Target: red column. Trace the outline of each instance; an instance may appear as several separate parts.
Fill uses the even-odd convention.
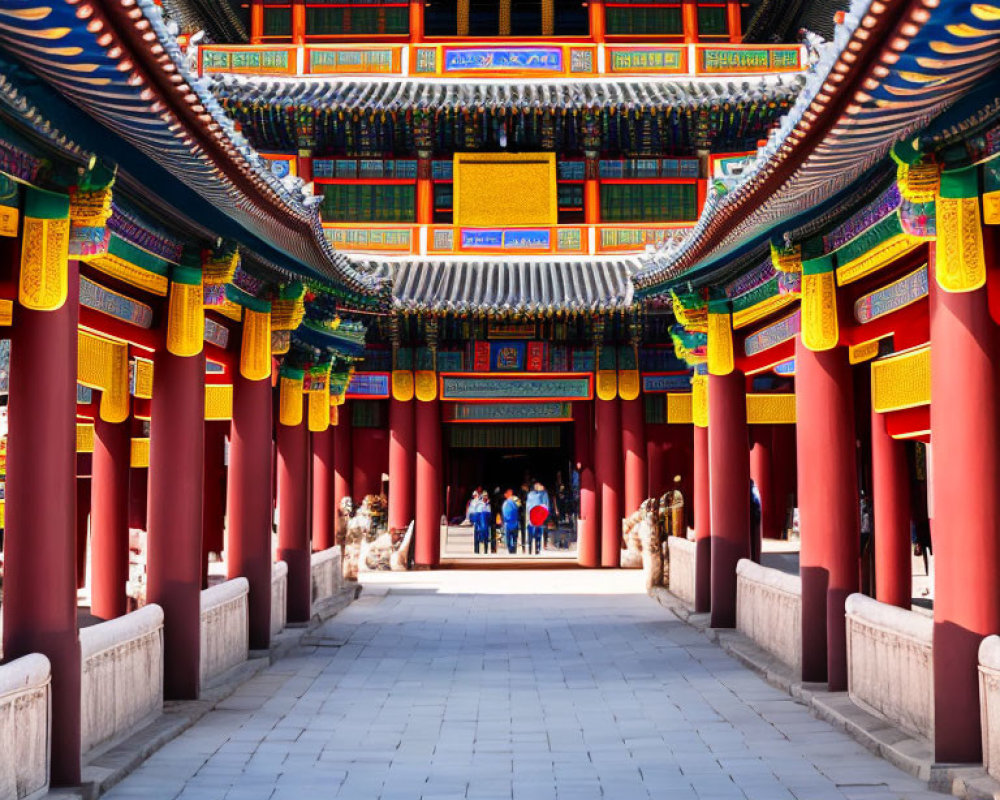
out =
[[[984,636],[1000,631],[1000,595],[995,588],[1000,568],[1000,453],[997,407],[997,376],[998,354],[996,327],[990,318],[985,289],[964,293],[950,293],[931,287],[931,468],[934,518],[935,596],[934,601],[935,757],[940,762],[978,762],[982,757],[977,668],[979,643]],[[929,264],[934,275],[934,259]]]
[[[250,8],[251,24],[251,44],[260,44],[263,37],[263,0],[252,0]]]
[[[709,455],[709,431],[707,427],[694,426],[693,480],[694,484],[693,495],[696,555],[695,592],[695,612],[706,613],[711,609],[711,555],[712,551]]]
[[[76,480],[76,562],[77,588],[82,589],[86,586],[87,578],[87,553],[90,522],[92,480],[90,476],[83,477],[78,474]],[[77,468],[79,469],[79,463],[83,454],[77,454]]]
[[[739,560],[750,556],[749,459],[749,446],[746,410],[745,376],[738,370],[724,376],[709,375],[709,456],[711,539],[710,579],[711,627],[735,628],[736,618],[736,567]]]
[[[312,433],[312,546],[314,553],[333,547],[335,543],[336,515],[334,492],[334,448],[335,428],[329,427],[324,431]]]
[[[596,422],[594,440],[594,453],[595,475],[600,514],[601,567],[618,567],[620,563],[622,518],[621,511],[621,477],[622,465],[620,439],[620,417],[619,401],[617,397],[611,400],[595,399]]]
[[[339,406],[338,423],[334,428],[334,481],[333,485],[335,510],[338,515],[342,499],[352,497],[353,462],[352,447],[352,433],[350,408],[347,404]]]
[[[592,403],[576,402],[573,405],[574,429],[574,445],[577,468],[580,474],[580,504],[578,526],[578,561],[581,566],[592,568],[600,566],[600,539],[598,531],[597,504],[592,459]]]
[[[727,18],[727,23],[729,30],[729,42],[738,44],[742,42],[742,31],[741,4],[738,2],[729,2],[726,4]]]
[[[410,0],[409,7],[409,41],[414,44],[422,42],[424,38],[425,23],[424,22],[424,4],[426,0]]]
[[[150,431],[150,462],[148,478],[147,596],[149,602],[158,604],[164,609],[164,695],[170,699],[197,699],[200,691],[200,614],[204,420],[205,353],[191,357],[174,356],[164,348],[155,355]]]
[[[80,782],[81,656],[77,627],[76,576],[76,433],[75,429],[79,279],[77,262],[69,261],[68,298],[57,311],[32,311],[14,302],[10,372],[9,425],[6,490],[5,570],[3,590],[3,656],[9,661],[34,652],[45,654],[51,662],[52,719],[57,722],[51,728],[51,780],[54,785],[72,785]]]
[[[105,621],[127,614],[127,600],[126,587],[129,569],[129,526],[128,522],[129,476],[131,449],[131,419],[121,423],[104,422],[99,416],[95,419],[94,449],[92,463],[91,614]]]
[[[621,400],[622,432],[622,446],[624,458],[624,503],[623,516],[627,516],[638,510],[639,506],[648,496],[648,466],[647,466],[644,401],[641,397],[633,400]]]
[[[807,349],[799,339],[796,343],[796,393],[798,482],[801,537],[800,568],[802,584],[802,680],[828,683],[831,691],[847,690],[845,602],[848,595],[859,590],[859,520],[855,446],[853,385],[846,346],[816,353]]]
[[[208,585],[208,559],[209,553],[221,554],[225,548],[226,498],[225,440],[228,423],[221,421],[206,421],[205,426],[204,475],[202,553],[202,584],[205,589]]]
[[[389,478],[388,523],[391,529],[405,529],[413,519],[414,483],[414,415],[413,402],[390,398],[389,403]]]
[[[904,443],[894,439],[887,433],[885,415],[872,411],[872,462],[873,506],[876,600],[909,609],[912,595],[910,521],[910,497],[909,474]]]
[[[589,17],[590,37],[596,43],[600,43],[604,42],[606,37],[605,8],[603,0],[590,0],[588,9]]]
[[[440,563],[440,524],[442,509],[442,450],[439,400],[417,401],[415,410],[416,420],[416,438],[415,557],[416,566],[435,567]]]
[[[416,187],[415,212],[415,222],[419,224],[432,224],[434,212],[434,198],[432,174],[432,162],[430,158],[418,158],[418,175]]]
[[[768,538],[776,538],[780,529],[779,515],[774,502],[774,461],[772,425],[757,425],[751,430],[752,446],[750,456],[751,476],[761,497],[761,536]]]
[[[311,617],[311,560],[308,519],[309,487],[309,435],[304,421],[295,426],[277,425],[278,558],[288,564],[288,622],[307,622]]]
[[[270,645],[272,549],[272,390],[269,379],[250,380],[241,375],[238,367],[234,369],[233,416],[230,429],[230,449],[227,488],[228,509],[227,578],[244,577],[249,581],[249,645],[251,649],[267,649]]]

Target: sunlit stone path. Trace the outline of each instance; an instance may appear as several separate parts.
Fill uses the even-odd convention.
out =
[[[873,755],[738,664],[695,630],[676,620],[642,592],[638,572],[444,572],[372,577],[359,601],[324,626],[311,647],[279,663],[249,683],[188,732],[162,750],[107,796],[116,800],[163,798],[246,800],[491,798],[669,798],[673,800],[842,800],[942,798]]]

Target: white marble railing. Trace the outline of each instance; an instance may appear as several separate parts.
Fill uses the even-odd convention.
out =
[[[696,543],[685,538],[670,535],[667,540],[669,560],[667,565],[668,573],[668,588],[676,596],[689,605],[693,606],[695,601],[696,549]]]
[[[737,629],[765,650],[798,672],[801,665],[801,580],[799,576],[788,574],[776,569],[765,567],[746,559],[741,559],[737,566]]]
[[[248,659],[249,635],[248,606],[249,585],[247,580],[241,577],[224,582],[201,592],[201,623],[200,627],[201,653],[201,682],[203,686],[223,673]]]
[[[20,800],[42,796],[47,790],[49,779],[50,674],[50,663],[44,655],[32,654],[0,666],[0,800]]]
[[[862,594],[853,594],[846,600],[849,695],[856,704],[874,711],[905,730],[929,740],[933,739],[934,723],[934,688],[932,646],[934,620],[920,613],[879,602]]]
[[[80,636],[82,655],[81,716],[81,750],[84,759],[116,745],[161,714],[163,706],[163,612],[160,606],[151,604],[139,610],[119,618],[81,629]]]
[[[277,561],[272,566],[271,603],[271,623],[270,632],[272,637],[281,633],[285,628],[287,621],[287,585],[288,567],[286,561]]]
[[[1000,780],[1000,636],[992,635],[985,638],[980,645],[979,654],[980,699],[984,765],[992,777]]]
[[[335,595],[340,592],[343,585],[343,579],[341,561],[341,552],[339,547],[335,547],[322,551],[313,553],[311,557],[312,597],[313,604]]]

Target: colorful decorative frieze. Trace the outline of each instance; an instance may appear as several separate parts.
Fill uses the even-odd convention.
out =
[[[928,271],[926,263],[915,271],[888,285],[861,297],[855,302],[854,309],[855,318],[859,323],[864,324],[905,307],[927,296],[928,292]]]
[[[413,253],[413,229],[409,227],[347,227],[326,225],[324,229],[325,236],[335,250],[359,252],[393,253],[408,254]]]
[[[592,375],[567,376],[549,375],[494,375],[488,376],[442,374],[440,378],[442,400],[510,400],[525,399],[548,400],[588,400],[592,398]]]
[[[460,248],[464,250],[511,251],[549,251],[551,247],[551,232],[548,228],[526,229],[476,229],[462,228],[460,234]]]
[[[795,372],[795,358],[789,359],[774,366],[773,370],[776,375],[783,376],[794,376]]]
[[[801,331],[801,311],[797,310],[791,314],[773,323],[754,333],[747,336],[744,342],[744,351],[747,356],[753,356],[766,350],[793,339]]]
[[[564,68],[563,49],[558,47],[444,47],[443,70],[445,74],[466,73],[562,73]]]
[[[797,46],[758,47],[748,46],[739,47],[725,46],[699,46],[697,50],[697,69],[699,74],[740,73],[757,73],[798,71],[803,69],[802,56],[802,49]]]
[[[674,373],[655,373],[642,375],[642,393],[668,393],[689,392],[691,388],[691,374],[687,372],[678,372]]]
[[[151,307],[109,289],[81,276],[80,281],[80,305],[97,311],[141,328],[147,329],[151,328],[153,319],[153,311]]]
[[[634,227],[624,227],[603,225],[598,230],[597,253],[628,252],[640,252],[651,246],[657,247],[667,244],[678,243],[686,237],[691,229],[690,226],[677,227],[669,226],[656,227],[652,226]]]
[[[356,372],[352,376],[347,388],[346,397],[353,399],[377,399],[388,398],[390,394],[390,373],[364,373]]]
[[[606,72],[613,74],[683,74],[688,71],[687,48],[683,46],[637,47],[609,46],[605,50]]]
[[[292,75],[298,72],[297,49],[293,47],[269,47],[253,46],[247,47],[214,45],[200,48],[200,73],[205,74],[217,74]]]
[[[572,420],[572,402],[512,403],[457,403],[445,405],[445,420],[452,422],[536,422],[540,421],[559,422]]]
[[[336,74],[340,75],[351,74],[357,75],[370,74],[395,74],[401,71],[403,48],[399,46],[369,47],[353,47],[311,46],[306,49],[306,68],[309,74]]]

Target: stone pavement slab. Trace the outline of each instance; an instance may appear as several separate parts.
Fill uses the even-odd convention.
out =
[[[311,642],[257,676],[108,793],[110,800],[306,800],[317,797],[374,800],[601,798],[695,800],[927,800],[944,797],[877,757],[773,687],[667,613],[646,595],[639,572],[554,570],[514,572],[449,571],[366,576],[363,597],[317,631]]]

